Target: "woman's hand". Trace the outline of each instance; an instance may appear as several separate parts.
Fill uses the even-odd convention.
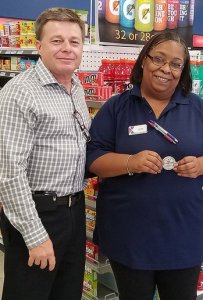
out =
[[[177,173],[177,175],[185,177],[196,178],[200,175],[202,175],[201,173],[203,162],[203,158],[201,157],[198,158],[194,156],[187,156],[177,162],[173,170]]]
[[[145,150],[131,156],[129,160],[128,165],[130,171],[136,173],[142,173],[142,172],[154,174],[160,173],[162,169],[162,159],[159,155],[159,154],[153,151],[147,150]]]

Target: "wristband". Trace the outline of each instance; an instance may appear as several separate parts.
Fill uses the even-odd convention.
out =
[[[129,168],[128,163],[129,165],[129,159],[134,155],[128,155],[126,162],[126,169],[129,176],[135,175],[134,174],[134,173],[129,170]]]

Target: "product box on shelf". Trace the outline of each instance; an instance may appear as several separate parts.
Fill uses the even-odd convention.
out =
[[[87,239],[86,244],[86,255],[87,259],[93,260],[93,262],[95,261],[99,261],[98,260],[99,247],[91,241],[88,241]]]
[[[20,64],[21,58],[17,56],[11,56],[11,68],[9,68],[13,71],[20,71]]]
[[[86,210],[86,226],[89,231],[93,231],[95,227],[96,217],[96,213],[95,211],[91,209],[86,207],[85,212]]]
[[[96,271],[92,270],[89,266],[85,265],[85,271],[83,285],[83,290],[87,292],[89,294],[95,297],[97,296],[97,275]]]
[[[85,94],[85,99],[88,100],[103,101],[107,100],[111,97],[112,93],[112,87],[110,86],[99,86],[87,85],[83,85],[84,90]]]
[[[88,110],[91,118],[94,118],[95,116],[99,110],[99,108],[97,108],[89,107]]]
[[[98,177],[91,177],[93,178],[89,178],[88,181],[86,188],[84,189],[85,195],[90,196],[97,196],[98,190]]]
[[[10,70],[11,68],[11,61],[10,57],[3,57],[1,60],[1,70]]]
[[[104,86],[104,82],[103,75],[101,72],[77,72],[77,75],[82,84],[85,85],[83,84],[89,85]]]

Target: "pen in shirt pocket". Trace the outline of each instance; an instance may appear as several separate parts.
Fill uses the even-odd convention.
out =
[[[152,127],[154,128],[162,134],[166,139],[175,144],[179,142],[178,141],[177,138],[176,138],[162,127],[154,121],[153,120],[149,120],[151,121],[148,121],[148,124]]]

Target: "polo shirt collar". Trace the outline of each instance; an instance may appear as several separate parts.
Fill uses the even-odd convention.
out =
[[[171,102],[178,104],[186,105],[189,104],[189,99],[188,97],[183,95],[182,92],[181,88],[179,87],[177,87],[172,97]],[[134,96],[141,98],[142,98],[140,88],[140,84],[135,84],[132,89],[131,91],[131,95]]]

